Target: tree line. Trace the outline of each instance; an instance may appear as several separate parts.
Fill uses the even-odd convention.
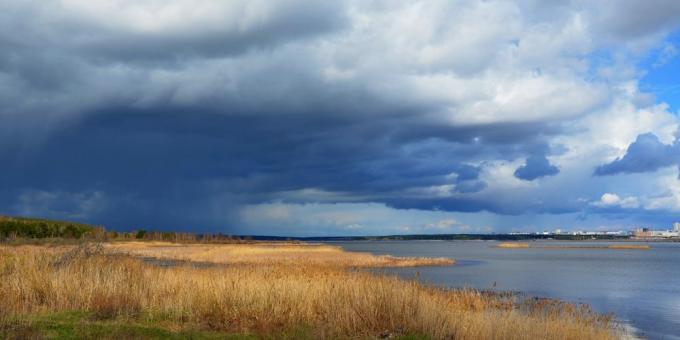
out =
[[[0,216],[0,236],[11,239],[16,238],[75,238],[77,239],[98,234],[104,232],[104,228],[102,227],[72,222],[68,222],[40,219]]]
[[[252,241],[250,237],[242,237],[220,234],[198,234],[186,232],[172,232],[150,231],[144,229],[128,232],[106,231],[104,227],[81,223],[43,219],[19,217],[0,216],[0,240],[61,238],[66,239],[87,239],[103,241],[132,240],[183,242],[227,243]]]

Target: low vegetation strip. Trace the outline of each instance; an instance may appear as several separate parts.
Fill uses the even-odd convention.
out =
[[[41,331],[40,322],[31,327],[30,321],[37,315],[53,315],[72,312],[84,313],[91,322],[146,324],[178,332],[198,330],[267,338],[278,338],[291,333],[294,338],[367,338],[408,336],[436,339],[610,339],[617,337],[610,317],[593,313],[586,307],[547,300],[525,299],[503,295],[487,294],[472,290],[452,290],[426,286],[417,282],[331,265],[303,264],[296,266],[281,265],[277,262],[202,268],[187,266],[157,267],[134,257],[113,253],[106,247],[86,247],[82,248],[25,246],[16,247],[0,245],[0,332],[12,338],[15,329]],[[30,324],[23,328],[12,327],[19,321]],[[289,248],[274,247],[277,251],[290,252]],[[319,247],[318,253],[329,251]]]
[[[608,248],[611,249],[632,249],[647,250],[652,248],[648,245],[637,245],[629,244],[631,245],[626,244],[622,244],[620,245],[609,245]]]
[[[239,244],[179,244],[164,242],[122,242],[105,244],[108,250],[129,255],[168,260],[188,261],[208,263],[242,265],[303,265],[353,267],[401,267],[451,265],[456,262],[452,259],[446,258],[398,257],[358,252],[346,252],[340,247],[322,244],[312,244],[279,242]]]
[[[103,228],[90,225],[72,222],[58,221],[42,219],[15,217],[0,216],[0,239],[7,238],[80,238],[86,235],[98,232],[102,232]]]
[[[496,247],[501,248],[529,248],[529,244],[528,243],[510,242],[508,243],[500,243],[496,245]]]
[[[509,242],[501,243],[496,245],[497,248],[516,249],[524,249],[528,248],[537,249],[603,249],[626,250],[647,250],[652,248],[648,245],[628,244],[606,245],[591,245],[593,246],[585,245],[530,245],[529,243]]]
[[[120,318],[103,319],[97,318],[92,312],[74,311],[49,313],[38,313],[0,325],[0,339],[57,339],[61,340],[100,339],[143,339],[176,340],[190,339],[195,340],[211,339],[230,340],[255,340],[257,337],[240,334],[232,334],[223,332],[197,329],[174,329],[161,324],[155,324],[141,320],[135,320]],[[288,339],[295,339],[293,335]]]

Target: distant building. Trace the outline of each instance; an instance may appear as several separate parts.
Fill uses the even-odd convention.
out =
[[[638,228],[634,230],[633,235],[636,237],[644,238],[647,237],[651,237],[653,236],[651,230],[650,232],[648,228]]]
[[[675,231],[652,231],[652,236],[655,237],[669,238],[674,237],[678,237],[679,235],[679,233]]]
[[[640,238],[675,238],[680,237],[680,223],[674,223],[673,230],[651,230],[648,228],[638,228],[633,231],[633,236]]]

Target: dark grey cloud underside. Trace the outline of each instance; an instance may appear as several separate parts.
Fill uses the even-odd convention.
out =
[[[519,178],[519,179],[531,181],[542,177],[558,175],[559,169],[555,166],[551,164],[548,160],[545,155],[540,154],[538,155],[532,155],[526,159],[526,163],[518,168],[514,173],[515,177]]]
[[[656,171],[661,168],[676,165],[680,165],[680,143],[677,139],[671,144],[663,144],[655,134],[648,133],[639,135],[634,142],[630,144],[624,156],[618,158],[610,163],[599,166],[595,171],[595,175],[602,176],[623,173],[639,173]]]
[[[489,159],[512,159],[526,153],[527,145],[540,144],[543,137],[524,133],[537,126],[511,125],[493,125],[443,129],[439,124],[409,122],[402,125],[398,117],[392,120],[374,120],[366,116],[328,112],[317,116],[292,112],[282,113],[271,107],[272,114],[241,114],[204,108],[186,111],[169,107],[154,110],[112,109],[87,115],[85,119],[60,126],[49,139],[32,146],[30,155],[19,145],[0,154],[4,166],[0,184],[4,191],[2,206],[11,207],[14,199],[24,191],[33,189],[62,192],[101,192],[112,199],[96,219],[103,222],[130,223],[158,223],[158,214],[170,215],[177,220],[162,221],[176,227],[197,220],[175,212],[196,209],[189,216],[205,214],[205,223],[212,221],[209,209],[193,203],[223,199],[218,203],[226,210],[235,205],[267,201],[277,192],[309,188],[338,192],[350,192],[357,197],[368,197],[367,201],[384,201],[403,208],[425,206],[417,201],[391,198],[395,192],[411,188],[456,183],[458,192],[473,193],[486,187],[479,179],[479,169],[468,162]],[[442,199],[442,209],[457,211],[492,210],[496,207],[462,199],[450,200]],[[486,142],[474,142],[473,135]],[[446,175],[457,174],[455,180]]]

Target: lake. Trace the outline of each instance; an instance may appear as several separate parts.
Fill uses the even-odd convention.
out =
[[[331,242],[350,251],[360,251],[398,256],[450,257],[457,261],[457,265],[442,267],[395,268],[386,271],[411,279],[419,273],[419,280],[428,283],[443,284],[450,287],[465,287],[501,291],[515,291],[534,296],[554,298],[580,303],[586,303],[598,312],[615,314],[617,319],[635,328],[638,336],[651,339],[680,339],[680,243],[647,243],[653,248],[649,250],[580,249],[505,249],[493,247],[499,242],[491,241],[351,241],[347,242]],[[547,245],[554,246],[604,246],[622,243],[618,242],[578,242],[537,241],[529,243],[533,246]]]

